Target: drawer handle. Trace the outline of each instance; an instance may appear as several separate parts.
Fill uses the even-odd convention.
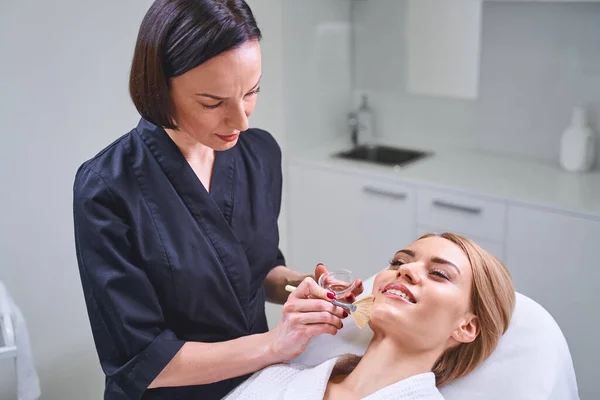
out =
[[[482,209],[478,207],[473,207],[456,204],[440,200],[433,200],[433,205],[439,207],[471,214],[481,214]]]
[[[389,191],[384,190],[368,186],[363,188],[363,190],[365,193],[379,196],[386,197],[398,200],[401,200],[406,199],[407,195],[406,193],[402,193]]]

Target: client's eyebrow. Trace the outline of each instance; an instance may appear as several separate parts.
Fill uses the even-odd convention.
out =
[[[460,275],[460,269],[453,263],[449,261],[439,257],[432,257],[431,262],[439,264],[444,264],[449,265],[455,268]],[[415,257],[416,253],[414,251],[406,249],[402,249],[404,250],[399,250],[396,254],[396,255],[399,253],[403,253],[408,255],[412,257]]]
[[[397,255],[399,253],[404,253],[412,257],[415,257],[415,252],[411,250],[405,249],[401,250],[400,250],[395,254]]]
[[[460,275],[460,269],[453,263],[447,260],[438,257],[434,257],[430,260],[434,263],[443,264],[449,265],[455,268]]]
[[[226,100],[227,98],[222,97],[215,95],[207,93],[198,93],[197,96],[200,96],[209,98],[220,101]],[[259,78],[258,82],[248,91],[251,92],[256,89],[259,85],[262,78],[262,74]]]

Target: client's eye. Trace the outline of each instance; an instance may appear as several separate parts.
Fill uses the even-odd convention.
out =
[[[450,280],[450,278],[446,272],[441,270],[432,270],[430,273],[433,275],[446,280]]]
[[[406,263],[401,260],[390,260],[389,263],[390,266],[389,269],[397,269],[402,265]]]

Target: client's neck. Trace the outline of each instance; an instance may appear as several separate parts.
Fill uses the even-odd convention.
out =
[[[332,379],[349,391],[356,394],[358,398],[365,397],[399,381],[423,373],[430,372],[439,355],[439,351],[421,351],[417,352],[402,348],[392,339],[376,335],[369,345],[364,355],[353,371],[343,379]]]

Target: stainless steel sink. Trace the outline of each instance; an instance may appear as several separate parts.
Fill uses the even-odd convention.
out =
[[[385,146],[357,146],[349,150],[335,154],[335,157],[373,163],[382,165],[393,166],[402,166],[428,156],[430,153],[414,150],[397,148]]]

